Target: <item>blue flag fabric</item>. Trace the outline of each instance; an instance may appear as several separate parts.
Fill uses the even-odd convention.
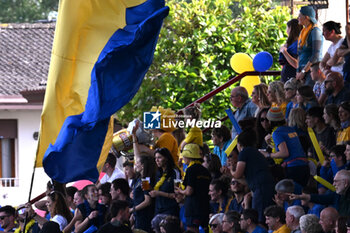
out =
[[[118,29],[112,36],[100,54],[91,74],[91,83],[84,112],[78,115],[74,115],[66,118],[54,145],[50,144],[44,156],[43,165],[45,172],[54,180],[64,183],[85,179],[96,182],[99,174],[96,167],[106,135],[109,121],[111,116],[131,100],[138,90],[147,71],[153,60],[153,56],[162,22],[169,12],[169,8],[164,6],[164,1],[160,0],[149,0],[140,5],[126,9],[126,25],[123,29]]]

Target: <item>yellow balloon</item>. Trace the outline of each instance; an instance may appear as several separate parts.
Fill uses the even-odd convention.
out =
[[[260,80],[259,76],[247,76],[242,79],[241,78],[240,86],[245,87],[247,91],[249,96],[251,95],[253,90],[254,86],[260,84]]]
[[[230,60],[230,64],[233,70],[237,73],[242,73],[248,71],[255,71],[255,70],[253,66],[253,62],[252,58],[248,55],[244,53],[237,53],[233,55]]]

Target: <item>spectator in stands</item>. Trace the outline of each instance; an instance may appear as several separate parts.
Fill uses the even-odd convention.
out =
[[[179,215],[179,208],[177,203],[175,199],[174,186],[174,179],[180,179],[180,174],[175,169],[175,164],[173,161],[171,154],[167,148],[157,148],[155,151],[155,161],[157,165],[158,169],[156,175],[156,183],[152,191],[149,193],[151,197],[155,199],[155,215],[162,214],[177,216]]]
[[[285,83],[286,82],[291,78],[294,78],[296,75],[296,69],[298,65],[297,59],[298,55],[297,52],[298,42],[298,38],[302,28],[297,19],[291,19],[291,20],[287,22],[287,32],[288,36],[286,44],[283,45],[280,49],[279,59],[279,63],[283,66],[281,73],[281,81]]]
[[[203,160],[203,164],[202,162],[203,167],[207,168],[210,173],[212,179],[216,179],[220,177],[221,176],[221,172],[220,171],[222,167],[220,159],[216,154],[212,154],[211,153],[204,155]]]
[[[350,142],[349,140],[346,144],[345,157],[346,155],[346,163],[345,167],[347,167],[344,169],[350,170]]]
[[[273,129],[272,134],[267,135],[265,138],[268,144],[272,145],[276,152],[274,153],[262,152],[266,157],[277,158],[282,158],[286,173],[286,177],[292,179],[303,186],[305,186],[308,180],[309,174],[309,169],[305,154],[302,146],[300,142],[297,134],[291,127],[285,126],[285,120],[283,112],[278,108],[270,108],[267,114],[267,117],[270,122],[271,128]]]
[[[129,161],[125,161],[123,164],[123,165],[125,176],[128,182],[130,187],[132,186],[132,183],[136,175],[134,170],[134,166],[133,162]]]
[[[285,118],[288,119],[289,115],[291,110],[298,107],[298,103],[296,97],[296,92],[300,85],[300,82],[294,78],[290,78],[284,85],[285,97],[287,101],[289,101],[287,105],[286,110]]]
[[[230,203],[229,210],[233,210],[239,213],[242,213],[243,209],[246,208],[250,208],[251,204],[251,195],[246,181],[243,177],[238,179],[232,178],[230,185],[231,190],[233,194],[233,198]]]
[[[331,183],[333,183],[333,179],[336,174],[339,170],[345,169],[346,159],[344,152],[345,152],[346,146],[344,145],[336,145],[330,149],[330,157],[331,161],[330,162],[327,158],[325,160],[321,167],[320,172],[320,176],[326,180]]]
[[[306,122],[307,126],[313,129],[316,137],[319,143],[321,149],[324,154],[329,155],[330,150],[336,143],[336,138],[334,129],[331,127],[326,125],[323,116],[322,118],[323,112],[323,108],[321,107],[314,107],[309,109],[306,113]],[[313,152],[314,156],[316,156],[316,152]]]
[[[240,226],[243,231],[250,233],[267,233],[267,231],[262,227],[258,225],[259,221],[258,220],[258,212],[254,209],[244,209],[241,215],[240,222]]]
[[[59,224],[58,223],[51,221],[49,221],[45,223],[44,224],[40,232],[41,233],[62,233],[62,232],[59,227]]]
[[[133,207],[133,203],[129,195],[130,191],[130,188],[127,181],[125,179],[121,178],[118,179],[116,179],[112,182],[111,187],[110,193],[113,201],[118,200],[128,201],[129,205],[129,207]]]
[[[83,193],[85,200],[82,204],[78,205],[75,214],[76,223],[75,226],[75,233],[79,233],[83,232],[88,229],[96,229],[102,226],[105,222],[105,215],[107,210],[104,205],[98,203],[98,193],[97,189],[95,185],[88,185],[83,188]]]
[[[66,189],[67,196],[66,194],[66,199],[68,207],[74,212],[74,211],[76,207],[76,205],[74,203],[74,197],[75,193],[79,190],[76,187],[72,186],[68,187]]]
[[[339,216],[338,212],[335,208],[331,207],[327,207],[321,211],[320,217],[320,221],[319,222],[321,225],[324,233],[330,233],[334,232],[334,229],[336,225],[336,222]]]
[[[269,108],[263,108],[258,114],[256,120],[257,139],[257,148],[262,149],[266,149],[268,146],[264,139],[270,130],[270,124],[267,118],[266,117],[267,111],[268,113]]]
[[[210,219],[209,222],[209,226],[212,232],[215,233],[221,233],[223,232],[222,227],[222,223],[224,215],[224,213],[216,213],[218,214],[214,214]]]
[[[288,197],[290,193],[295,193],[299,194],[301,193],[301,189],[300,185],[296,184],[293,180],[289,179],[284,179],[280,181],[275,185],[275,190],[276,192],[274,202],[275,200],[276,204],[284,208],[285,212],[286,211],[288,207],[296,205],[301,205],[301,202],[298,200],[292,200]]]
[[[299,24],[304,26],[299,36],[298,43],[298,66],[297,71],[296,78],[306,85],[313,87],[314,83],[311,78],[310,71],[311,65],[322,60],[322,53],[323,39],[321,31],[316,25],[317,21],[315,17],[315,12],[312,6],[302,6],[298,18]]]
[[[334,129],[335,132],[337,132],[341,127],[340,121],[338,113],[338,106],[335,104],[330,104],[325,106],[324,111],[323,117],[325,121],[326,125],[327,124]]]
[[[146,155],[136,156],[135,163],[135,170],[137,174],[135,181],[132,188],[133,192],[133,207],[130,212],[132,212],[135,219],[135,228],[143,230],[147,232],[151,231],[151,221],[153,217],[154,213],[154,207],[152,206],[152,202],[151,197],[149,193],[151,187],[153,187],[155,179],[155,162],[153,156]],[[142,179],[148,179],[148,187],[143,184]]]
[[[325,84],[324,82],[326,77],[324,73],[321,70],[319,66],[319,63],[314,63],[311,67],[311,77],[312,79],[315,83],[313,87],[313,91],[320,105],[323,106],[327,97],[325,88]]]
[[[178,218],[174,216],[168,216],[163,220],[161,221],[160,226],[161,233],[181,233],[182,231],[181,232],[180,222]]]
[[[111,216],[112,217],[111,221],[103,225],[97,232],[98,233],[111,233],[115,232],[122,233],[132,233],[132,232],[131,228],[126,224],[129,220],[130,215],[128,205],[129,205],[127,201],[118,200],[112,202],[110,210]]]
[[[266,84],[262,83],[261,84],[255,85],[251,95],[251,99],[253,103],[257,106],[257,108],[254,115],[256,117],[260,111],[264,108],[267,108],[271,106],[271,105],[268,99],[267,94],[268,87]]]
[[[207,169],[202,166],[199,160],[201,159],[199,146],[196,144],[187,144],[184,148],[181,154],[183,155],[184,161],[188,166],[186,172],[183,183],[185,189],[183,190],[177,186],[175,193],[180,197],[185,197],[185,204],[184,204],[186,223],[188,229],[195,232],[199,232],[199,226],[206,230],[208,225],[209,219],[209,195],[207,195],[209,190],[209,186],[211,178],[209,173]]]
[[[341,129],[338,133],[337,135],[337,139],[336,143],[339,144],[343,144],[347,143],[345,142],[350,140],[350,101],[346,102],[344,102],[340,104],[338,111],[339,118],[341,123]]]
[[[316,204],[312,202],[304,200],[301,200],[301,204],[303,207],[308,209],[307,215],[308,214],[313,214],[317,216],[318,218],[320,217],[320,213],[324,208],[324,206],[319,204]],[[317,190],[312,189],[314,188],[308,187],[304,187],[302,191],[302,194],[317,194]]]
[[[194,143],[200,145],[198,146],[203,147],[203,137],[202,130],[195,126],[196,127],[191,128],[186,137],[182,142],[180,146],[181,151],[187,143]],[[184,114],[188,117],[184,119],[188,121],[195,121],[195,122],[199,120],[201,116],[201,112],[200,105],[199,103],[195,103],[194,105],[184,110]]]
[[[301,233],[300,227],[299,224],[300,217],[305,214],[304,209],[300,206],[289,206],[286,212],[286,223],[287,227],[291,230],[291,233]]]
[[[269,230],[272,230],[273,232],[280,233],[290,233],[291,231],[287,226],[285,223],[285,213],[283,208],[279,206],[273,205],[275,206],[270,206],[265,209],[264,214],[266,219],[266,223],[268,226]]]
[[[106,183],[106,182],[110,183],[114,180],[118,178],[125,178],[125,176],[124,172],[119,169],[116,165],[116,157],[113,153],[109,153],[102,169],[103,170],[101,171],[106,173],[97,184],[98,189],[100,185]]]
[[[112,200],[110,192],[111,187],[111,183],[107,183],[109,182],[103,184],[102,183],[98,189],[99,199],[100,203],[106,206],[107,207],[109,207]]]
[[[350,93],[344,85],[344,81],[342,76],[340,73],[334,72],[330,72],[326,77],[325,82],[324,80],[326,90],[327,98],[325,104],[336,104],[338,105],[345,101],[349,101],[350,99]]]
[[[248,129],[239,134],[237,141],[237,146],[239,151],[240,151],[237,165],[235,173],[234,172],[233,177],[237,179],[245,176],[248,184],[253,193],[252,207],[258,211],[259,215],[259,221],[264,221],[263,212],[266,207],[272,204],[274,182],[268,168],[268,165],[263,155],[255,148],[256,142],[256,132],[252,129]]]
[[[344,40],[341,35],[341,24],[333,21],[329,21],[323,24],[323,34],[325,39],[332,42],[322,60],[320,64],[320,68],[321,68],[323,73],[327,75],[330,71],[341,73],[343,76],[342,70],[344,62],[344,60],[336,55],[336,51],[342,44]]]
[[[232,89],[230,99],[231,103],[236,109],[235,113],[234,111],[234,116],[237,122],[247,117],[254,117],[257,106],[249,99],[247,90],[243,87],[239,86]],[[237,133],[234,127],[232,129],[232,139],[236,137]]]
[[[305,214],[307,215],[303,215],[300,219],[300,228],[302,233],[323,233],[323,231],[321,226],[319,223],[319,219],[316,215],[312,214]]]
[[[214,148],[213,153],[220,157],[221,165],[225,165],[226,164],[227,156],[225,152],[228,147],[231,143],[232,142],[230,132],[228,128],[225,126],[223,125],[219,128],[214,128],[211,135],[212,142],[213,140]]]
[[[272,107],[278,107],[282,110],[284,115],[286,114],[286,111],[287,101],[285,97],[284,87],[284,83],[280,81],[274,81],[269,84],[267,95]]]
[[[78,190],[74,195],[74,199],[73,200],[74,204],[76,207],[80,204],[84,202],[84,196],[82,192],[82,190]]]
[[[313,88],[310,86],[305,85],[298,88],[296,95],[296,97],[299,107],[304,109],[306,111],[312,107],[319,106],[318,100],[317,99],[313,91]]]
[[[307,153],[308,150],[311,144],[311,142],[309,136],[307,132],[306,118],[306,114],[305,110],[299,107],[291,110],[288,120],[288,126],[292,128],[297,134],[299,138],[299,140],[305,153]]]
[[[217,179],[213,179],[215,180],[212,180],[209,186],[209,193],[211,200],[210,204],[211,208],[210,212],[213,214],[220,213],[225,213],[229,210],[229,206],[232,199],[228,197],[228,184],[226,184],[223,180]]]
[[[30,233],[39,233],[40,229],[38,222],[35,221],[34,217],[36,213],[34,213],[34,215],[27,214],[27,212],[25,206],[26,205],[20,205],[17,209],[17,215],[16,220],[18,223],[18,228],[14,231],[17,233],[17,232]],[[24,225],[26,220],[27,220],[26,225],[26,230],[24,231],[21,230],[24,229]]]
[[[335,229],[335,233],[347,233],[348,231],[347,226],[347,222],[348,220],[349,222],[350,218],[349,216],[345,217],[347,216],[340,216],[337,220]],[[350,225],[349,226],[350,228]]]
[[[346,38],[344,40],[342,45],[338,49],[336,53],[338,57],[343,57],[345,62],[343,66],[343,75],[345,83],[348,85],[350,81],[350,22],[348,22],[346,26],[346,31],[345,29],[346,34]]]
[[[223,220],[222,228],[225,233],[237,233],[241,232],[239,221],[240,221],[240,215],[238,212],[234,211],[229,211],[224,215]]]
[[[7,205],[0,208],[0,225],[2,229],[3,227],[4,232],[12,232],[16,229],[15,220],[16,211],[15,210],[12,206]]]

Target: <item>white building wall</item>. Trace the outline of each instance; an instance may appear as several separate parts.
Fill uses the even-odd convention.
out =
[[[33,133],[39,131],[40,119],[41,110],[0,110],[0,119],[17,119],[18,134],[16,144],[16,177],[19,178],[19,187],[0,187],[0,205],[17,205],[25,203],[28,201],[31,180],[38,141],[33,139]],[[42,168],[36,168],[33,188],[31,198],[32,198],[40,194],[46,190],[46,184],[49,179]]]

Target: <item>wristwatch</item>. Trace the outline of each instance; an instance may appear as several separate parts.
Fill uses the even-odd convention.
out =
[[[303,70],[302,68],[301,73],[305,74],[306,72],[304,68]]]

